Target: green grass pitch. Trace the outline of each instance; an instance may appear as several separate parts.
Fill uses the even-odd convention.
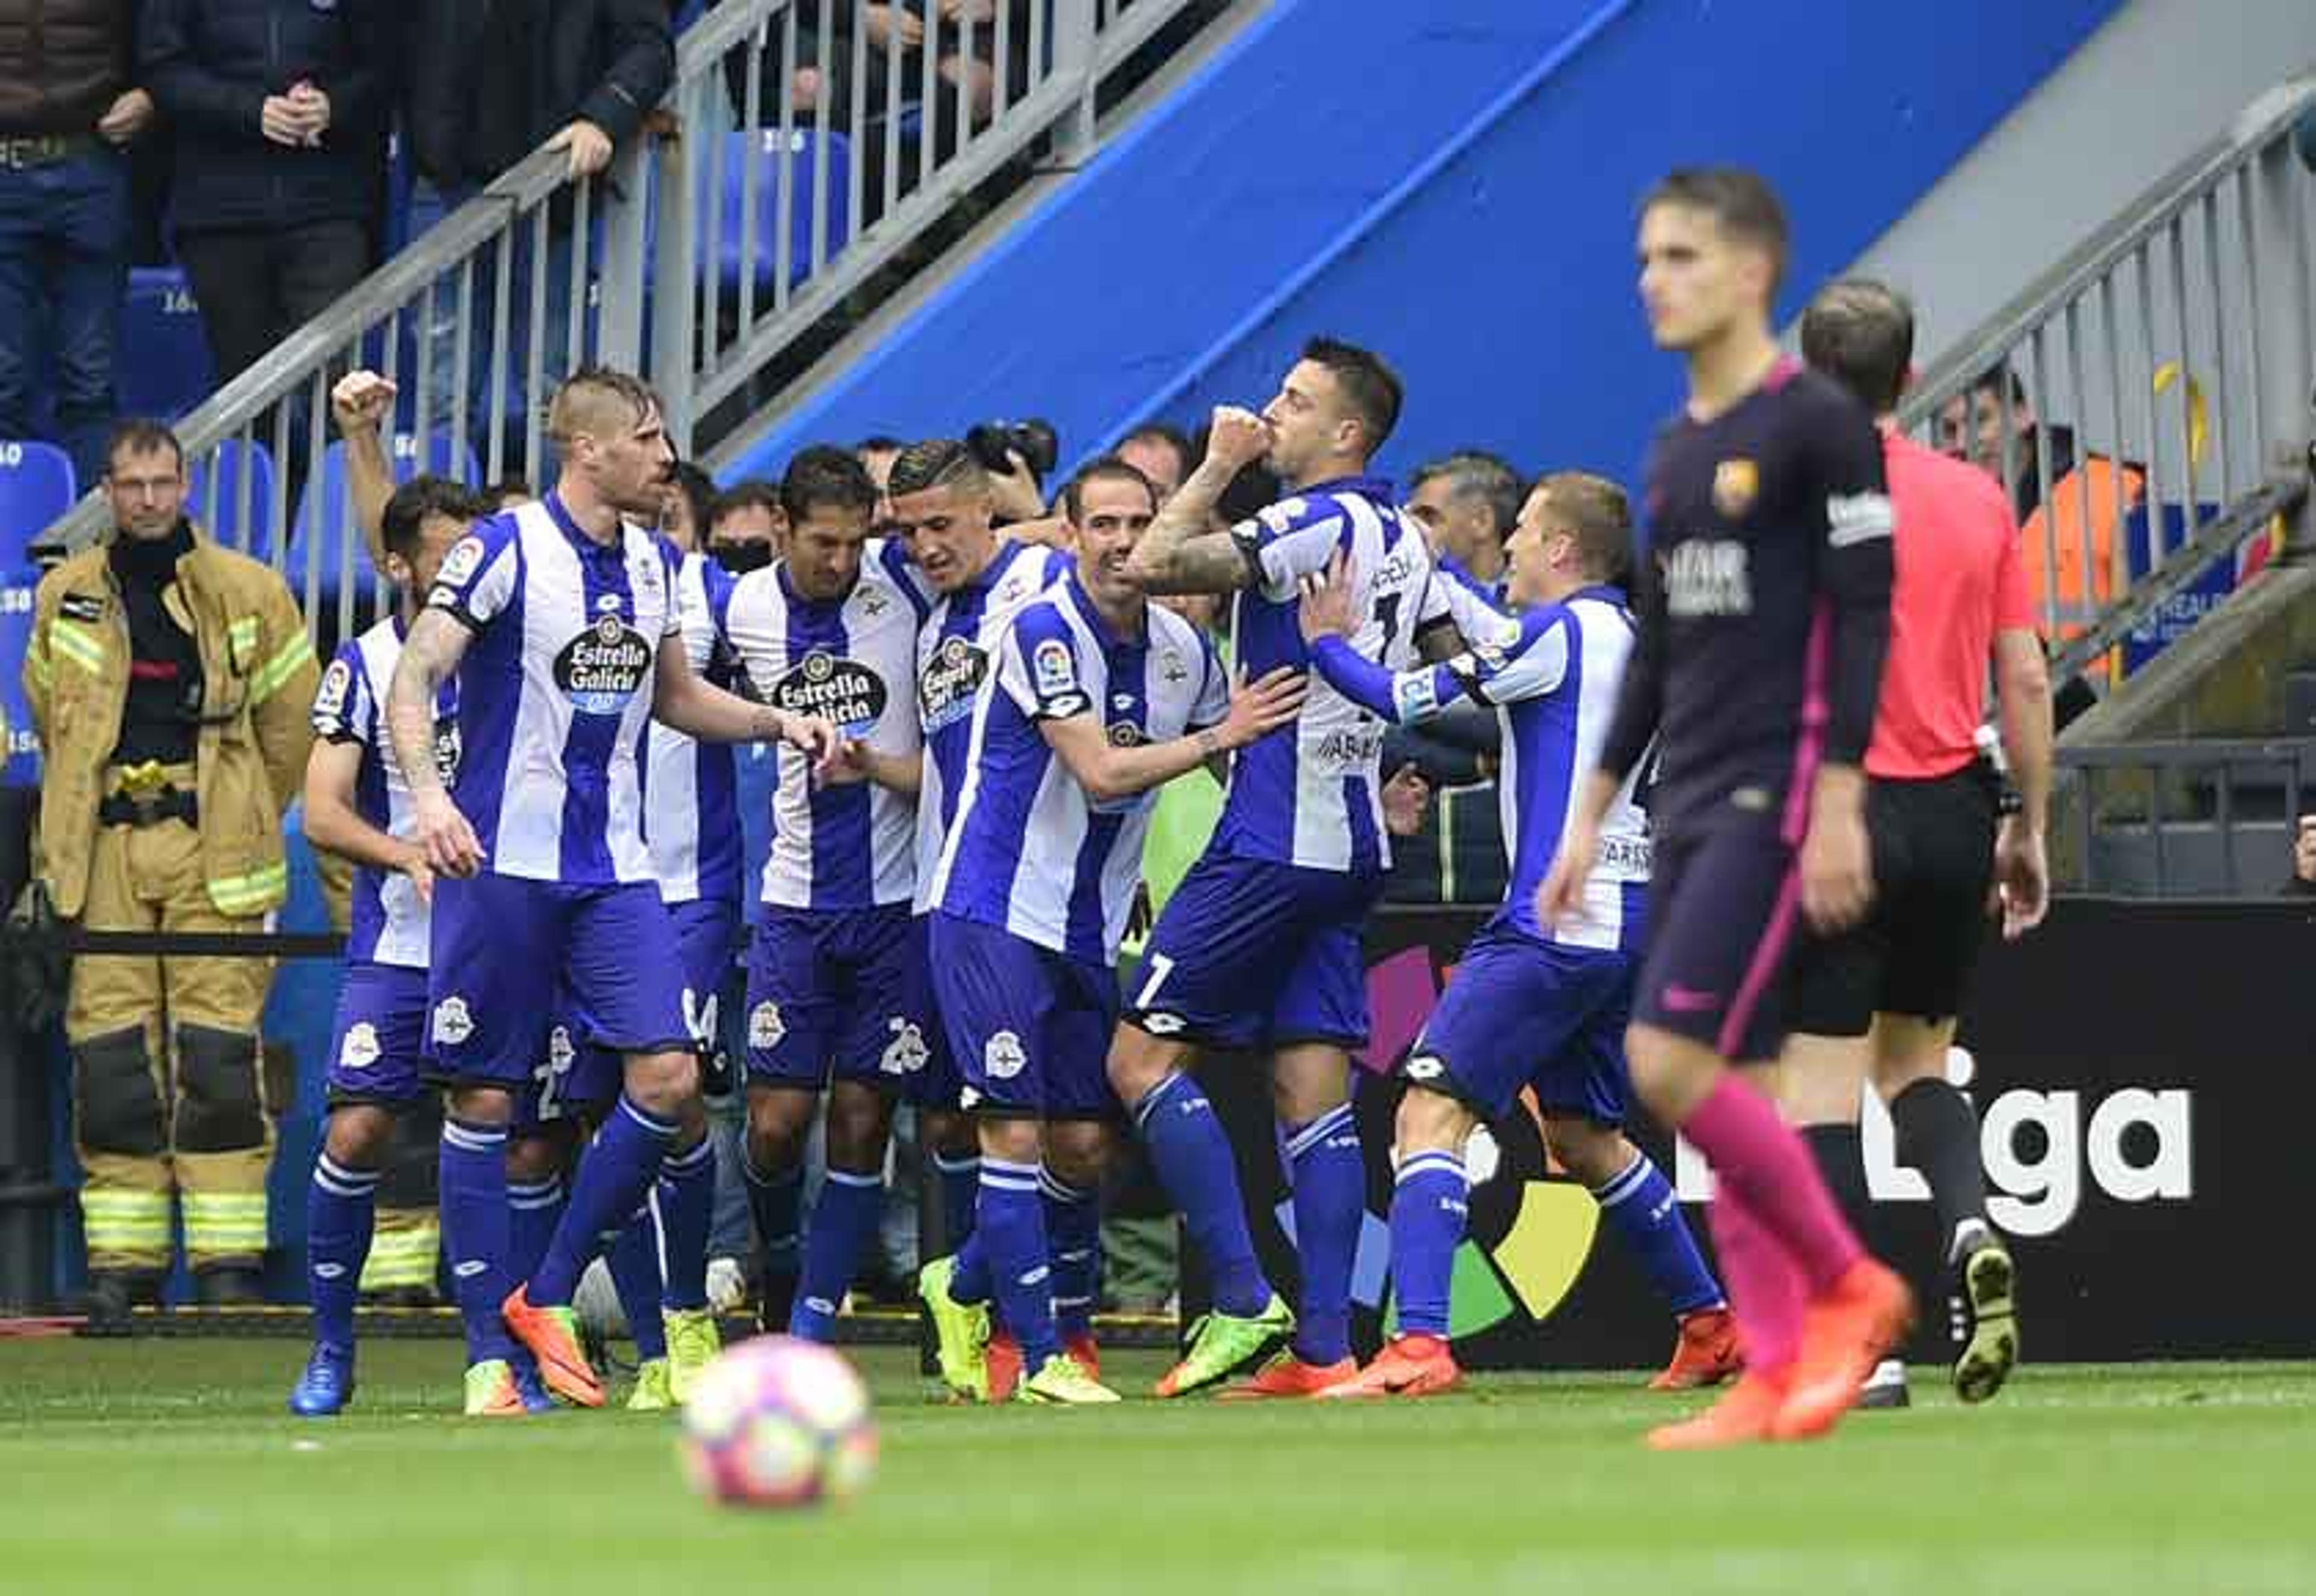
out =
[[[1963,1410],[1919,1369],[1912,1412],[1856,1416],[1829,1442],[1711,1456],[1655,1457],[1637,1443],[1644,1426],[1696,1404],[1636,1390],[1637,1377],[1496,1376],[1452,1398],[1350,1408],[1139,1402],[1106,1411],[929,1406],[906,1351],[868,1351],[885,1450],[879,1477],[862,1499],[839,1511],[780,1516],[714,1510],[691,1497],[676,1467],[673,1419],[610,1412],[484,1423],[454,1419],[458,1352],[449,1342],[388,1342],[365,1349],[358,1411],[335,1422],[299,1422],[281,1410],[302,1351],[293,1342],[0,1342],[0,1591],[13,1596],[571,1596],[728,1592],[1605,1592],[2038,1596],[2316,1592],[2316,1364],[2026,1369],[1996,1404]],[[1159,1369],[1154,1355],[1119,1355],[1112,1372],[1140,1390]]]

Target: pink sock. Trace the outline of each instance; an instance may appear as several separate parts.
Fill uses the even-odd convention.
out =
[[[1797,1134],[1783,1121],[1768,1100],[1731,1070],[1724,1072],[1714,1090],[1679,1128],[1707,1156],[1718,1181],[1740,1193],[1747,1216],[1768,1233],[1802,1272],[1811,1293],[1829,1288],[1862,1253],[1862,1248],[1839,1212]]]
[[[1783,1245],[1752,1217],[1735,1189],[1724,1184],[1708,1208],[1708,1220],[1738,1327],[1740,1342],[1749,1371],[1775,1376],[1792,1366],[1798,1355],[1806,1302],[1804,1278]]]

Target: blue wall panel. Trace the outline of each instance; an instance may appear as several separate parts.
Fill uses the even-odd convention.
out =
[[[1678,368],[1650,348],[1633,290],[1633,204],[1650,182],[1677,163],[1738,162],[1767,172],[1788,201],[1798,236],[1786,308],[1875,239],[2116,8],[2116,0],[1968,0],[1934,12],[1816,0],[1465,1],[1450,7],[1370,0],[1285,0],[1098,162],[735,468],[773,472],[802,442],[885,432],[923,436],[995,415],[1050,415],[1075,456],[1150,413],[1192,424],[1216,401],[1262,402],[1302,338],[1323,329],[1379,347],[1407,376],[1411,403],[1384,464],[1395,471],[1453,446],[1491,445],[1529,469],[1577,463],[1629,477],[1654,422],[1678,396]]]

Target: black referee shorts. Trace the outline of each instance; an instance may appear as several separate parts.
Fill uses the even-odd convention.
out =
[[[1988,907],[1998,816],[1996,780],[1982,761],[1950,775],[1929,780],[1870,780],[1866,816],[1875,878],[1875,905],[1866,922],[1835,937],[1808,937],[1796,955],[1792,1030],[1822,1037],[1865,1035],[1877,1012],[1937,1022],[1957,1014],[1990,921]]]

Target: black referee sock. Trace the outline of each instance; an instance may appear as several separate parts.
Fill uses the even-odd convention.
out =
[[[1864,1168],[1860,1129],[1856,1124],[1821,1124],[1803,1128],[1801,1132],[1823,1181],[1833,1197],[1842,1215],[1868,1253],[1878,1258],[1886,1256]]]
[[[1987,1199],[1977,1120],[1972,1106],[1952,1084],[1942,1079],[1926,1077],[1911,1083],[1889,1104],[1895,1132],[1895,1152],[1899,1162],[1920,1172],[1929,1184],[1944,1245],[1950,1253],[1958,1229],[1966,1223],[1985,1224]]]

